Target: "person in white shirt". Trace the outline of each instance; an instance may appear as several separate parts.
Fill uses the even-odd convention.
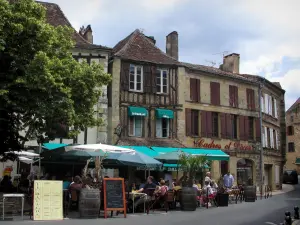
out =
[[[210,185],[210,182],[209,181],[205,181],[205,184],[203,190],[204,188],[205,194],[209,194],[207,195],[209,196],[213,195],[213,191]]]
[[[209,172],[206,173],[205,182],[207,181],[211,183],[211,173]]]
[[[224,183],[224,186],[227,188],[232,188],[232,187],[234,183],[234,178],[232,174],[231,176],[231,174],[228,170],[228,173],[224,175],[223,179]]]
[[[211,182],[211,187],[213,191],[213,192],[217,192],[218,187],[217,183],[213,180]]]

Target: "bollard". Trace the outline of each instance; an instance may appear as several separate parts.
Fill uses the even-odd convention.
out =
[[[299,208],[300,207],[296,206],[294,208],[294,219],[300,220],[299,219],[300,216],[299,215]]]
[[[289,211],[286,211],[285,214],[285,224],[288,225],[292,225],[292,221],[291,214]]]

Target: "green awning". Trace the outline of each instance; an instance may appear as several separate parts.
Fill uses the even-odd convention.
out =
[[[176,164],[169,164],[165,163],[164,165],[163,163],[163,167],[170,168],[178,168],[176,167],[180,168],[181,167]],[[204,167],[205,168],[210,168],[206,163]]]
[[[296,158],[295,164],[300,164],[300,158]]]
[[[174,112],[172,110],[162,109],[156,109],[156,118],[162,118],[173,119],[174,117]]]
[[[70,144],[58,143],[43,143],[43,148],[47,149],[48,150],[52,150],[68,146]]]
[[[141,107],[137,107],[129,106],[128,109],[128,116],[148,116],[148,112],[146,108]]]
[[[154,157],[158,155],[159,154],[155,151],[145,146],[118,146],[121,147],[131,149],[136,150],[134,151],[140,152],[146,155],[154,158]]]

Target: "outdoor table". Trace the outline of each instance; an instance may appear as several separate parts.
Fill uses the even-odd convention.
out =
[[[21,211],[22,221],[23,219],[24,203],[24,199],[25,195],[23,194],[3,194],[3,220],[5,220],[5,199],[8,198],[21,198],[22,200],[22,206]]]
[[[136,192],[138,193],[131,192],[128,194],[132,196],[131,197],[133,202],[133,212],[134,214],[135,207],[134,202],[135,204],[135,198],[136,196],[140,196],[142,198],[146,198],[147,196],[147,194],[145,193],[140,193]],[[144,214],[146,212],[146,208],[145,207],[146,201],[144,201]]]

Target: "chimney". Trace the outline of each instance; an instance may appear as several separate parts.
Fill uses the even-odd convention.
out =
[[[154,36],[145,36],[155,45],[156,44],[156,40],[155,40]]]
[[[168,35],[166,37],[166,54],[176,59],[177,61],[178,59],[178,33],[175,31],[172,32]]]
[[[91,26],[92,25],[88,25],[86,28],[83,26],[80,28],[79,33],[85,40],[93,44],[93,36]]]
[[[239,67],[240,59],[240,55],[236,53],[233,53],[223,57],[223,63],[220,67],[220,69],[226,72],[229,72],[239,74]]]

